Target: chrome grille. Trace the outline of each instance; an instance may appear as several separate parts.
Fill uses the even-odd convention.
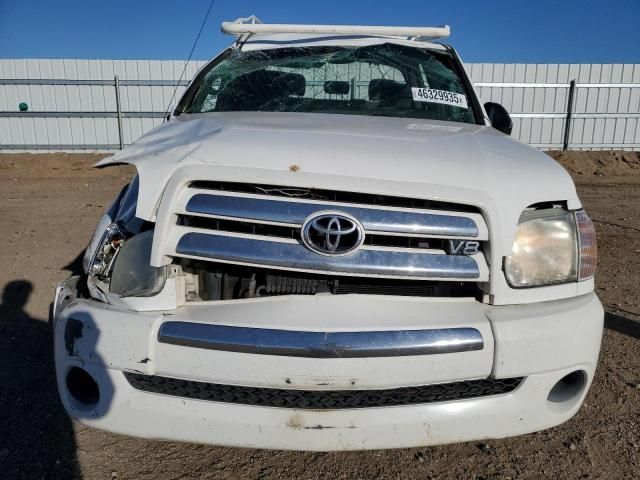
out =
[[[367,232],[384,232],[390,234],[400,234],[426,236],[469,237],[474,238],[478,236],[478,228],[470,217],[388,210],[387,208],[367,208],[345,204],[283,200],[268,198],[244,197],[210,194],[195,194],[189,201],[185,209],[190,213],[227,218],[241,218],[257,222],[298,226],[303,224],[307,217],[319,211],[328,211],[339,210],[355,217],[362,223]]]
[[[452,210],[436,209],[437,202],[376,195],[339,192],[332,195],[326,191],[304,195],[304,190],[287,187],[273,187],[246,186],[235,191],[204,188],[203,182],[194,182],[181,195],[175,208],[176,221],[172,253],[178,256],[233,264],[312,273],[385,278],[438,280],[483,281],[488,280],[488,269],[482,253],[469,256],[447,254],[448,240],[472,240],[482,242],[488,241],[487,227],[481,215],[468,207],[453,208],[451,204],[441,204]],[[364,229],[365,241],[357,250],[345,255],[323,255],[310,250],[301,242],[300,231],[306,219],[312,215],[327,211],[349,215],[359,221]],[[359,202],[349,202],[351,197]]]

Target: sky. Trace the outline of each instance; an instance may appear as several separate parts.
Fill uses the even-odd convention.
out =
[[[211,58],[231,43],[232,38],[219,33],[222,21],[255,14],[265,23],[295,23],[427,26],[449,24],[453,32],[448,42],[455,47],[465,62],[532,63],[640,63],[640,0],[501,0],[497,1],[367,0],[214,0],[213,7],[192,58],[200,60]],[[0,58],[161,59],[186,59],[211,1],[209,0],[0,0]]]

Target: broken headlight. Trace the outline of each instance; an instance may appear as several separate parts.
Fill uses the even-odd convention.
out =
[[[136,175],[129,186],[124,188],[114,203],[101,219],[85,254],[84,267],[87,274],[89,290],[93,296],[104,301],[108,301],[108,293],[115,294],[123,297],[155,295],[162,290],[166,277],[166,267],[151,267],[150,260],[153,236],[153,225],[140,219],[135,216],[138,191],[138,179]]]
[[[90,264],[89,275],[97,286],[102,287],[103,293],[109,292],[123,297],[138,296],[151,296],[160,292],[164,286],[166,278],[166,267],[153,267],[150,263],[150,259],[153,236],[153,230],[149,230],[133,235],[127,232],[116,223],[108,226]]]
[[[89,264],[88,274],[100,277],[106,276],[110,271],[116,256],[125,239],[125,236],[122,230],[115,222],[108,226],[104,232],[96,250]]]

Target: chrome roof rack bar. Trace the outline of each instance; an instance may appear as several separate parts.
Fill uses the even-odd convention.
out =
[[[356,35],[400,37],[410,39],[431,40],[447,38],[450,34],[450,29],[448,25],[436,27],[406,27],[384,26],[342,25],[315,25],[293,24],[264,24],[256,16],[252,16],[238,19],[232,22],[223,22],[221,28],[223,33],[236,36],[240,39],[256,34],[305,34],[328,35]]]

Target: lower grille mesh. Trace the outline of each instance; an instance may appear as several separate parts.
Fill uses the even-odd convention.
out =
[[[148,392],[195,399],[227,403],[269,407],[307,409],[335,409],[380,407],[431,403],[504,394],[514,391],[521,383],[524,378],[492,379],[473,380],[441,384],[380,390],[317,391],[247,387],[216,384],[125,372],[126,379],[135,389]]]

